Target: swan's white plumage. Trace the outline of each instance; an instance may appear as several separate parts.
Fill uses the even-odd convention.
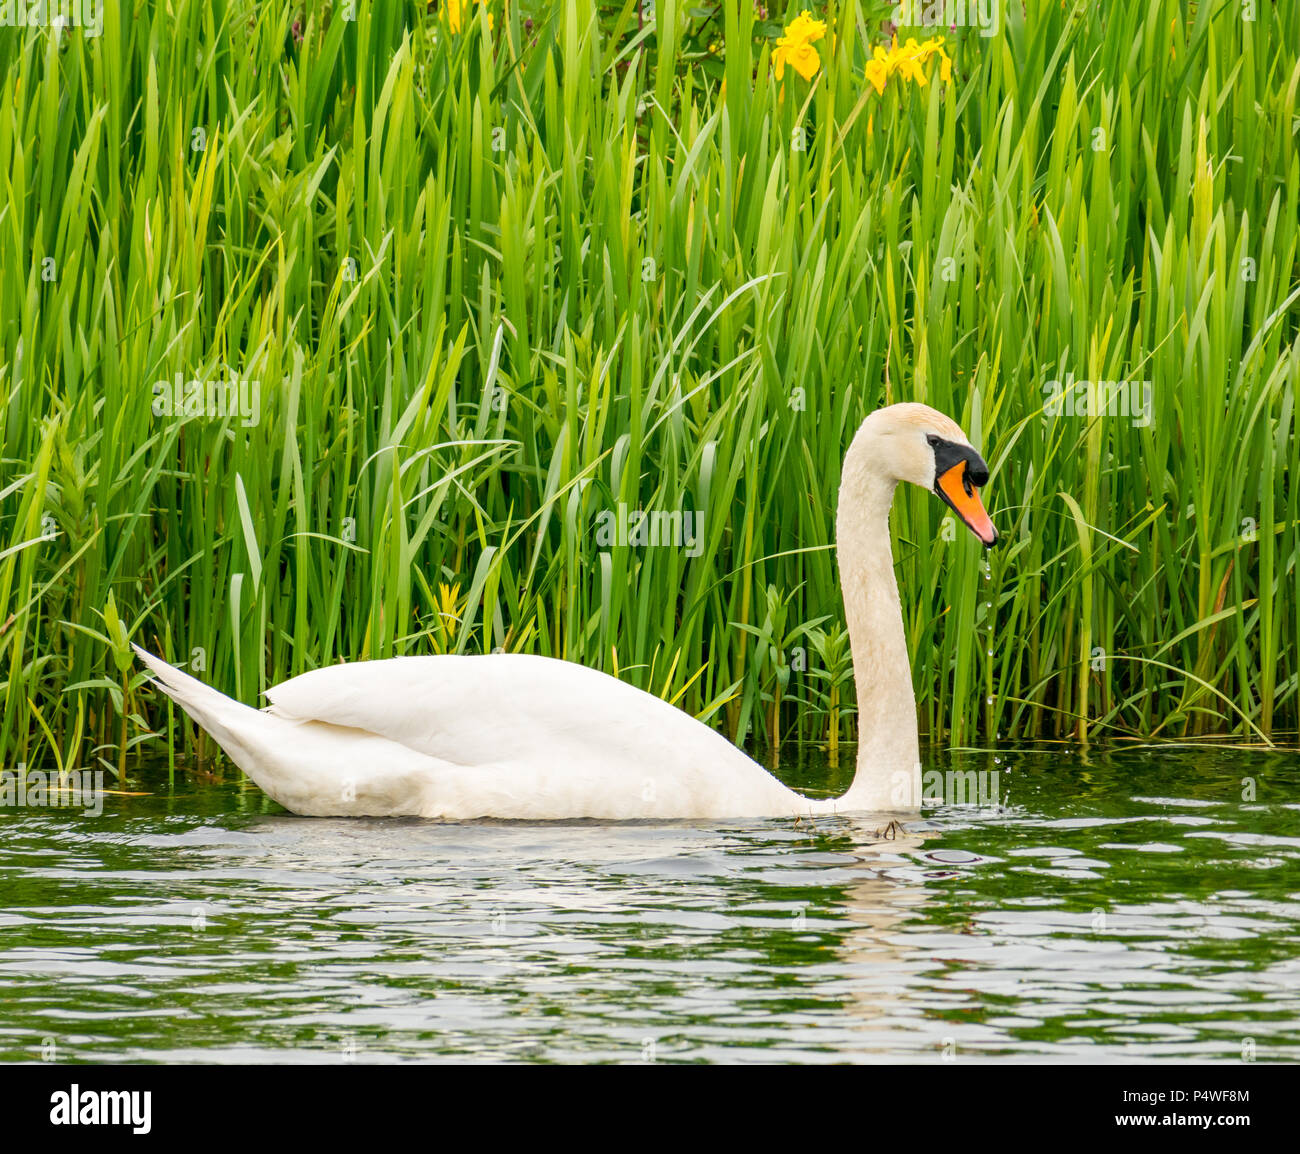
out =
[[[263,712],[239,704],[142,650],[136,650],[164,687],[271,797],[295,812],[315,816],[419,816],[451,819],[688,818],[800,815],[819,807],[783,785],[718,733],[662,700],[587,666],[532,655],[406,657],[333,666],[306,673],[268,690],[271,707]]]
[[[236,702],[139,648],[135,650],[163,687],[267,794],[295,813],[316,816],[418,816],[451,819],[665,819],[779,816],[908,808],[920,803],[920,772],[915,709],[907,650],[889,544],[888,512],[899,480],[931,488],[938,473],[930,436],[969,445],[952,420],[923,405],[902,404],[875,411],[860,426],[843,464],[837,520],[839,565],[863,730],[854,784],[839,800],[813,801],[793,792],[711,728],[658,698],[589,667],[535,655],[407,657],[340,665],[306,673],[267,691],[271,706],[260,711]]]

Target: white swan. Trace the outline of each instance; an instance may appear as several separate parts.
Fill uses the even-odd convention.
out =
[[[264,711],[243,705],[137,647],[136,651],[161,685],[256,784],[281,805],[298,814],[316,816],[416,816],[449,819],[666,819],[777,816],[903,809],[920,803],[920,772],[915,703],[890,544],[888,513],[899,480],[933,489],[987,546],[997,535],[974,487],[987,482],[988,468],[953,420],[922,404],[898,404],[872,412],[858,430],[843,463],[837,518],[838,559],[858,697],[860,738],[855,779],[845,795],[831,800],[812,800],[792,791],[711,728],[658,698],[589,667],[532,655],[416,656],[345,664],[305,673],[266,691],[272,704]]]

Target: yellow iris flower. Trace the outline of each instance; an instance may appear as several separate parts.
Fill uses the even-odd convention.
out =
[[[462,30],[470,4],[470,0],[446,0],[443,7],[450,32],[458,35]],[[488,16],[488,26],[490,30],[494,28],[494,15],[489,11]],[[472,0],[477,4],[484,4],[486,0]]]
[[[919,86],[924,86],[929,82],[924,67],[932,57],[938,56],[940,60],[940,77],[943,82],[951,81],[951,61],[943,47],[943,37],[937,37],[921,43],[910,37],[902,47],[895,40],[888,51],[879,46],[875,47],[872,59],[867,62],[864,69],[865,78],[882,96],[890,76],[897,76],[903,83],[914,82]]]
[[[771,58],[774,66],[775,78],[779,81],[783,79],[784,69],[787,63],[806,80],[811,80],[821,66],[820,57],[813,44],[826,35],[826,25],[824,21],[814,19],[809,11],[805,10],[785,29],[785,34],[778,39]]]

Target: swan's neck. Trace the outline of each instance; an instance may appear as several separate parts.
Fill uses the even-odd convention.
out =
[[[897,482],[873,472],[862,454],[851,450],[845,460],[837,517],[838,559],[851,648],[858,707],[859,741],[855,778],[847,794],[837,802],[838,807],[871,810],[898,809],[918,804],[921,789],[916,707],[899,596],[890,545],[889,512]]]

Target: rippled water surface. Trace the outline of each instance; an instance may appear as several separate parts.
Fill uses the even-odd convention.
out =
[[[998,772],[1002,808],[934,807],[893,841],[875,837],[879,823],[851,819],[670,824],[514,824],[294,818],[238,783],[169,784],[165,771],[143,774],[133,786],[148,796],[108,798],[102,817],[42,808],[1,808],[0,1058],[106,1061],[693,1060],[806,1062],[1051,1057],[1074,1060],[1300,1058],[1300,758],[1293,754],[1163,749],[1089,755],[1042,752],[960,756],[935,765]],[[781,773],[807,790],[845,784],[843,772],[806,764]]]

